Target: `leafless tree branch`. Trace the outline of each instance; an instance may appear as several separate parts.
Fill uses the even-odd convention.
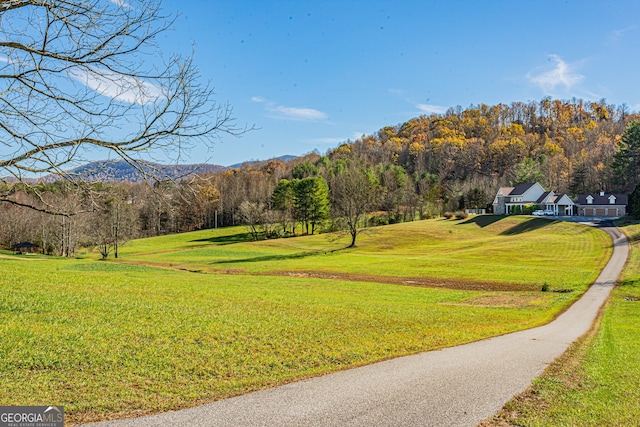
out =
[[[102,0],[4,0],[0,2],[0,176],[27,184],[26,175],[56,173],[73,182],[75,177],[63,172],[62,168],[82,160],[85,152],[102,152],[106,158],[114,155],[124,159],[146,175],[150,175],[150,169],[139,164],[139,153],[159,150],[179,153],[196,145],[213,145],[224,135],[239,136],[252,128],[236,124],[230,105],[216,102],[213,88],[202,82],[190,56],[163,56],[155,42],[158,35],[170,27],[176,18],[162,15],[159,0],[106,1]],[[0,201],[8,199],[0,194]]]

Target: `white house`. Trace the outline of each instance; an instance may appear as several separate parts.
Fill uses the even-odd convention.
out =
[[[554,196],[554,208],[555,215],[566,216],[570,216],[574,215],[574,208],[575,204],[573,200],[569,196],[565,194],[559,194]]]
[[[554,215],[573,215],[574,202],[565,194],[556,194],[552,191],[546,191],[538,182],[520,184],[513,187],[501,187],[497,193],[493,203],[494,214],[509,214],[517,212],[523,212],[524,208],[528,206],[535,206],[539,209],[543,209],[549,211],[553,211]]]

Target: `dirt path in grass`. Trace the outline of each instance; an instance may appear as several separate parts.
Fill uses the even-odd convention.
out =
[[[290,277],[303,278],[314,278],[347,281],[354,281],[389,284],[458,290],[489,291],[539,291],[541,287],[537,284],[512,283],[462,279],[423,277],[388,276],[369,274],[323,271],[293,270],[281,270],[257,273],[250,273],[242,268],[236,268],[216,270],[196,265],[171,265],[127,259],[118,261],[124,264],[136,265],[180,271],[187,271],[202,274],[217,274]]]
[[[0,258],[2,259],[6,259],[24,261],[40,261],[45,259],[43,258],[30,258],[17,256],[13,256],[2,254],[0,254]]]
[[[508,283],[460,279],[442,279],[430,277],[402,277],[355,273],[348,273],[325,271],[320,272],[308,271],[272,271],[274,272],[264,273],[259,275],[268,275],[294,277],[302,277],[350,281],[355,281],[413,286],[459,290],[490,291],[540,291],[540,286],[536,284]]]
[[[456,347],[399,358],[212,403],[189,409],[147,417],[102,423],[102,427],[142,427],[176,425],[203,426],[456,426],[473,426],[495,413],[514,395],[524,390],[545,367],[565,351],[572,342],[589,330],[599,310],[608,297],[627,259],[628,245],[626,238],[615,228],[603,228],[612,236],[614,243],[613,255],[594,284],[578,301],[554,321],[544,326]]]

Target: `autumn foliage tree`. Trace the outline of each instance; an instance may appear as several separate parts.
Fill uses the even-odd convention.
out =
[[[369,226],[436,216],[463,208],[485,208],[499,187],[523,181],[539,180],[543,186],[558,193],[575,194],[602,190],[628,192],[637,187],[640,116],[624,106],[616,107],[603,101],[592,102],[545,99],[538,101],[450,108],[446,113],[419,116],[394,126],[384,126],[378,131],[344,143],[322,155],[313,153],[287,161],[252,162],[239,167],[190,178],[187,184],[162,180],[132,185],[127,188],[139,235],[152,235],[219,226],[255,224],[255,237],[290,235],[302,226],[306,233],[315,233],[330,219],[335,227],[348,231],[352,238],[362,231],[365,215]],[[0,192],[11,192],[15,204],[10,208],[0,203],[0,215],[12,223],[0,223],[0,242],[7,246],[19,239],[41,241],[53,253],[70,254],[86,236],[85,217],[63,217],[45,221],[39,216],[25,215],[15,207],[45,202],[52,206],[66,206],[65,213],[86,209],[88,214],[96,214],[100,199],[74,190],[69,183],[39,184],[0,182]],[[363,175],[367,176],[373,188],[362,182]]]

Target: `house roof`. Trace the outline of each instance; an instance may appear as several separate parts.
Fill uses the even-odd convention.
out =
[[[507,196],[513,191],[514,187],[500,187],[498,193],[504,196]]]
[[[567,195],[563,193],[556,195],[552,201],[556,204],[560,204],[560,203],[564,197],[566,201],[562,205],[570,206],[575,204],[568,195]]]
[[[39,246],[30,242],[21,242],[12,246],[16,249],[29,248],[35,248]]]
[[[628,198],[626,194],[610,193],[605,193],[604,195],[600,195],[600,193],[594,193],[592,194],[580,194],[578,197],[578,204],[583,205],[611,205],[609,197],[613,195],[615,199],[614,205],[627,205],[628,201]],[[587,196],[591,196],[593,199],[591,203],[587,202]]]
[[[548,192],[544,192],[536,202],[536,203],[540,204],[542,203],[550,197],[548,196],[552,196],[554,192],[550,191],[546,191]]]
[[[519,184],[514,187],[513,186],[513,190],[507,195],[514,196],[518,196],[522,195],[532,187],[536,184],[534,183],[522,183],[524,184]]]

